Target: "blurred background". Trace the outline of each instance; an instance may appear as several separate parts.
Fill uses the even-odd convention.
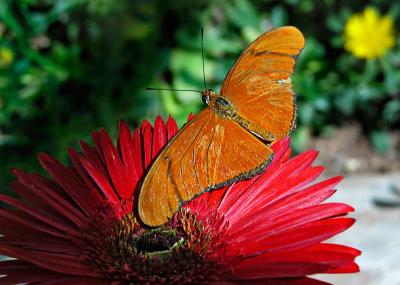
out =
[[[45,151],[63,161],[67,161],[67,146],[77,147],[80,139],[89,140],[91,130],[105,127],[115,138],[118,122],[121,118],[136,127],[144,118],[152,121],[160,113],[165,119],[170,113],[182,126],[190,112],[197,113],[203,106],[198,94],[188,92],[146,91],[144,87],[201,89],[203,85],[200,30],[204,28],[204,46],[207,85],[218,91],[229,68],[247,46],[260,34],[274,27],[285,25],[296,25],[306,36],[306,46],[299,58],[293,80],[298,102],[298,126],[293,135],[293,147],[297,152],[313,146],[321,151],[320,162],[327,166],[327,171],[334,174],[355,174],[353,186],[363,198],[370,197],[366,211],[379,221],[383,210],[392,220],[385,218],[400,241],[399,212],[391,208],[400,204],[398,195],[400,160],[400,2],[387,0],[374,1],[294,0],[271,1],[263,0],[193,0],[183,1],[141,0],[1,0],[0,6],[0,192],[8,192],[7,185],[11,178],[8,169],[12,166],[26,170],[41,172],[36,156],[39,151]],[[368,284],[357,276],[340,284]],[[378,179],[367,187],[361,187],[357,179],[364,182],[371,177]],[[379,278],[372,284],[400,284],[389,281]],[[376,188],[384,188],[383,197],[375,197]],[[370,219],[360,228],[361,232],[371,226]],[[356,197],[355,204],[365,201]],[[371,241],[370,247],[381,241]],[[352,237],[362,234],[355,231]]]

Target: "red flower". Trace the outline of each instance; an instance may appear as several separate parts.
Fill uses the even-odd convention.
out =
[[[323,172],[323,166],[310,166],[318,153],[312,149],[290,160],[289,140],[285,139],[273,145],[275,154],[272,162],[263,173],[253,178],[201,195],[184,206],[167,224],[155,229],[149,229],[142,226],[137,220],[135,194],[144,172],[158,152],[177,131],[176,122],[169,117],[167,124],[158,116],[153,129],[146,121],[132,135],[126,124],[121,123],[117,148],[104,130],[93,133],[94,148],[81,142],[81,153],[69,149],[72,167],[66,167],[53,158],[45,154],[39,156],[42,167],[53,177],[49,179],[36,174],[28,174],[18,170],[12,170],[17,179],[10,185],[19,198],[1,195],[0,200],[12,207],[0,209],[0,253],[17,259],[0,262],[1,284],[27,283],[32,284],[257,284],[289,285],[310,284],[326,284],[306,276],[317,273],[344,273],[359,271],[354,259],[360,252],[354,248],[322,242],[349,228],[355,220],[343,216],[354,209],[343,203],[322,203],[335,192],[334,187],[342,178],[336,177],[308,186],[314,180]]]

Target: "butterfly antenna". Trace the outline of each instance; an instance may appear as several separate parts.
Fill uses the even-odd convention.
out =
[[[203,73],[203,77],[205,91],[207,89],[206,85],[205,70],[204,52],[204,31],[202,27],[201,32],[201,45],[202,59]]]
[[[208,89],[207,88],[206,84],[205,71],[204,51],[204,30],[202,27],[201,32],[201,46],[202,60],[203,74],[204,90]],[[147,87],[146,90],[152,91],[156,90],[158,91],[162,90],[173,91],[179,91],[196,92],[202,92],[201,90],[185,89],[181,89],[163,88],[155,88]]]
[[[151,91],[157,90],[157,91],[161,90],[174,91],[180,91],[193,92],[197,92],[201,93],[202,92],[201,90],[185,89],[181,89],[165,88],[154,88],[148,87],[144,89]]]

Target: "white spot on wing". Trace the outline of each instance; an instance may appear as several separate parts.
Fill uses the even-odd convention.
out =
[[[285,79],[281,79],[277,81],[280,85],[285,84],[291,84],[291,79],[289,78]]]

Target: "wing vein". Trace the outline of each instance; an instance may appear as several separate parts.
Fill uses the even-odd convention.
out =
[[[214,126],[211,138],[209,143],[207,147],[206,158],[206,180],[208,183],[208,185],[211,185],[209,175],[209,151],[214,137],[216,132],[217,126],[214,125]]]
[[[195,151],[193,147],[192,152],[192,160],[193,164],[194,174],[196,181],[197,185],[200,186],[202,185],[200,184],[198,175],[196,165]]]
[[[194,138],[185,150],[181,157],[178,161],[180,164],[182,160],[189,150],[196,140],[198,136],[207,123],[210,119],[209,117],[203,124],[201,127],[197,132]]]

